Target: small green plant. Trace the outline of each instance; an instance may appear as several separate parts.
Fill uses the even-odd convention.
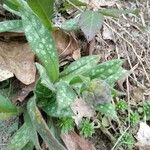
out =
[[[150,103],[147,103],[143,104],[143,109],[147,117],[150,117]]]
[[[94,124],[88,119],[83,119],[80,125],[80,134],[84,136],[85,138],[90,137],[92,136],[95,131],[94,128]]]
[[[135,140],[132,134],[128,132],[126,132],[124,136],[122,138],[120,142],[120,145],[125,149],[132,149],[135,143]]]
[[[59,121],[59,125],[61,128],[62,133],[68,133],[69,131],[73,131],[74,129],[75,123],[74,125],[74,120],[71,118],[67,117],[65,118],[61,118]]]
[[[55,135],[57,132],[57,126],[53,123],[53,119],[56,118],[60,119],[60,127],[63,133],[73,129],[75,124],[72,118],[74,114],[71,107],[77,97],[83,98],[94,110],[112,118],[117,118],[114,104],[111,101],[111,90],[117,80],[128,74],[128,72],[122,68],[123,60],[116,59],[99,64],[100,56],[96,55],[82,57],[69,65],[61,72],[59,69],[59,60],[57,50],[52,35],[53,26],[52,19],[54,0],[46,0],[42,1],[32,0],[6,0],[5,4],[8,10],[20,16],[21,20],[5,21],[0,23],[0,32],[20,30],[24,32],[32,50],[39,59],[40,63],[36,63],[36,66],[39,72],[40,76],[36,83],[33,93],[33,95],[24,106],[18,107],[12,104],[9,100],[2,96],[0,98],[0,119],[6,119],[10,117],[23,114],[24,120],[23,124],[13,136],[9,144],[9,149],[13,149],[20,150],[31,144],[37,149],[42,149],[39,140],[39,136],[43,139],[44,143],[47,143],[48,148],[58,150],[65,150],[65,147]],[[94,11],[88,10],[80,14],[78,27],[85,33],[86,37],[89,41],[94,37],[97,31],[101,28],[105,15],[107,11]],[[82,120],[80,127],[80,133],[87,137],[91,136],[94,132],[94,125],[87,118]],[[43,117],[40,110],[44,111],[47,117]],[[91,103],[87,101],[92,94]],[[48,118],[51,119],[51,125],[46,124],[49,122]],[[129,146],[132,140],[127,141]],[[53,130],[48,126],[53,126]],[[98,94],[98,97],[92,98]],[[99,88],[96,89],[97,85]]]
[[[124,100],[121,100],[117,101],[116,105],[116,109],[120,111],[124,111],[128,109],[128,105],[126,101]]]
[[[133,126],[137,125],[140,121],[140,116],[137,112],[133,112],[132,114],[131,112],[130,118],[130,122],[132,126]]]

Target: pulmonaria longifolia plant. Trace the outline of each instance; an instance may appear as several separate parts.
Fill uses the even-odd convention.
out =
[[[98,111],[108,117],[117,118],[114,105],[111,103],[113,87],[115,82],[122,77],[124,77],[129,73],[121,67],[123,62],[124,61],[118,59],[109,61],[99,64],[100,57],[98,55],[86,56],[79,59],[68,65],[61,73],[59,69],[59,60],[55,43],[52,37],[52,33],[53,25],[51,21],[52,18],[54,1],[52,0],[26,0],[28,1],[20,0],[5,0],[4,3],[5,8],[13,13],[20,16],[20,20],[5,21],[0,23],[0,32],[11,31],[15,32],[19,31],[23,31],[33,51],[38,58],[40,62],[35,64],[39,72],[40,76],[36,83],[34,90],[34,95],[30,98],[25,106],[17,107],[2,95],[0,97],[0,119],[6,119],[12,116],[24,114],[24,122],[18,131],[13,136],[9,144],[9,149],[14,150],[26,149],[27,144],[31,146],[31,148],[41,149],[39,142],[39,135],[50,149],[58,150],[62,150],[66,149],[59,139],[57,134],[62,131],[65,132],[73,130],[76,123],[74,119],[75,114],[73,112],[71,106],[77,98],[79,98],[86,102],[94,111]],[[79,27],[84,33],[89,41],[95,35],[87,33],[87,29],[89,28],[84,20],[88,13],[94,13],[95,17],[99,17],[99,23],[92,22],[91,26],[94,26],[93,32],[100,29],[104,16],[99,12],[86,11],[88,12],[81,14],[81,18],[77,19],[76,26],[79,20]],[[84,116],[83,122],[82,120],[77,127],[81,132],[80,133],[86,136],[91,135],[94,131],[89,120],[85,119],[86,115],[81,117],[81,120]],[[40,111],[44,111],[45,113],[46,119],[44,119]],[[56,125],[52,122],[57,118],[58,124]],[[92,19],[93,15],[90,14],[89,23]],[[57,125],[61,128],[57,130]]]

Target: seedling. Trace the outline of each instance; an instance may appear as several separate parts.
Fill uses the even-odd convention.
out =
[[[80,134],[84,136],[85,138],[89,137],[93,137],[91,136],[93,135],[95,131],[94,128],[94,124],[92,122],[91,123],[89,119],[83,119],[80,126]]]
[[[124,111],[128,109],[128,105],[126,101],[124,100],[121,100],[117,101],[116,105],[116,109],[119,111]]]

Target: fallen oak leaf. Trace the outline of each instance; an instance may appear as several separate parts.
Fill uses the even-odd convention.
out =
[[[75,115],[74,117],[73,115],[73,119],[75,119],[75,122],[77,126],[79,125],[82,120],[83,117],[86,117],[90,119],[90,118],[94,117],[96,113],[93,108],[89,105],[83,100],[81,98],[77,98],[71,106],[71,108],[73,112]]]
[[[80,137],[79,135],[74,132],[69,132],[71,133],[66,133],[62,135],[61,136],[62,139],[66,146],[68,150],[96,150],[94,146],[95,145],[92,145],[89,141],[84,139],[85,138]]]
[[[1,79],[0,81],[6,80],[7,79],[13,76],[12,75],[11,73],[13,73],[17,78],[19,80],[23,83],[27,85],[28,85],[34,82],[35,80],[35,78],[36,70],[34,62],[34,55],[31,50],[28,44],[27,43],[9,42],[11,43],[0,42],[0,69],[4,70],[3,71],[3,72],[0,72]],[[8,72],[8,74],[7,78],[5,77],[4,76],[4,72]]]

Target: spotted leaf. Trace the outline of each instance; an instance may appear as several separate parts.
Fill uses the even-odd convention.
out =
[[[59,71],[58,56],[54,41],[52,35],[49,31],[41,22],[32,12],[31,10],[30,12],[25,4],[24,8],[23,8],[20,10],[23,24],[24,30],[28,41],[31,46],[33,51],[38,57],[45,68],[49,77],[51,81],[55,81],[57,80],[59,75]]]
[[[29,128],[25,122],[22,127],[18,130],[12,138],[9,144],[9,149],[12,150],[20,150],[30,141],[30,137],[31,135],[29,131]]]
[[[39,72],[41,80],[41,84],[43,85],[52,91],[55,91],[55,88],[53,84],[49,79],[46,72],[45,68],[41,65],[37,63],[36,62],[36,66]]]
[[[75,92],[66,82],[62,81],[60,81],[59,83],[58,81],[57,88],[56,99],[58,107],[58,109],[57,107],[58,111],[65,109],[69,107],[70,107],[70,106],[74,101],[76,97],[77,96]]]
[[[81,75],[88,70],[92,69],[98,62],[100,58],[100,56],[96,55],[92,55],[94,56],[89,56],[83,57],[77,60],[72,63],[62,72],[61,73],[61,77],[66,80],[70,80],[71,79],[75,76],[77,75]]]
[[[31,121],[29,114],[26,112],[24,114],[24,120],[26,124],[28,127],[28,128],[30,135],[30,142],[31,140],[34,145],[35,145],[36,149],[42,150],[41,149],[39,142],[37,133],[35,128]]]
[[[6,21],[0,22],[0,32],[4,32],[18,29],[22,28],[22,21],[20,20],[13,20],[11,21]]]
[[[121,66],[123,62],[124,61],[120,60],[116,59],[117,60],[113,60],[109,61],[99,64],[91,69],[90,69],[83,74],[83,75],[91,77],[92,79],[97,78],[101,78],[99,79],[105,80],[110,76],[116,73]]]
[[[70,107],[59,110],[57,109],[58,107],[56,100],[52,100],[52,99],[46,102],[43,102],[42,110],[48,114],[49,116],[62,118],[65,117],[69,117],[73,116],[73,113],[71,109],[70,108]]]
[[[60,117],[73,116],[73,113],[70,106],[75,100],[77,96],[75,92],[73,90],[66,82],[62,81],[61,81],[56,84],[57,93],[56,91],[56,98],[54,97],[43,105],[42,109],[50,116],[56,117]]]
[[[115,106],[113,104],[109,103],[104,103],[106,104],[101,104],[96,107],[96,110],[100,112],[106,116],[113,119],[117,119],[117,115],[115,110]]]
[[[61,145],[53,135],[50,130],[42,116],[40,112],[36,106],[35,99],[35,97],[32,97],[29,101],[27,105],[27,110],[30,116],[32,123],[36,129],[37,131],[43,139],[47,144],[50,149],[65,150],[66,150],[63,145]]]
[[[126,77],[129,73],[130,72],[122,68],[120,68],[115,72],[117,73],[113,74],[106,79],[107,83],[110,83],[108,84],[112,85],[118,80],[124,77]]]

